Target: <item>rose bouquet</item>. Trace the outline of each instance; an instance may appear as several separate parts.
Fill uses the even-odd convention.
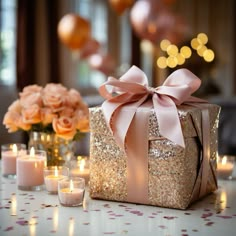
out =
[[[30,85],[25,87],[22,92],[19,93],[19,98],[10,105],[7,112],[4,117],[3,122],[9,132],[14,132],[18,130],[43,132],[56,134],[59,137],[68,140],[75,140],[80,137],[82,133],[88,131],[89,124],[88,115],[88,106],[83,101],[79,92],[74,89],[69,90],[60,84],[49,83],[44,88],[37,85]]]

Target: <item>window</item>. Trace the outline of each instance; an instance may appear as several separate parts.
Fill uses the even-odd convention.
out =
[[[75,13],[90,21],[92,34],[92,37],[98,41],[101,46],[99,51],[103,54],[109,54],[115,62],[115,76],[119,77],[125,71],[129,68],[131,53],[131,30],[129,22],[129,16],[128,11],[121,16],[118,16],[110,6],[109,1],[99,0],[70,0],[69,6],[64,14]],[[98,88],[107,78],[107,76],[101,72],[91,68],[86,60],[77,60],[73,58],[73,52],[69,55],[72,59],[71,65],[67,64],[69,60],[64,60],[62,64],[64,68],[64,77],[68,79],[64,82],[79,89],[83,96],[98,95]],[[64,55],[68,57],[69,54]],[[71,82],[67,81],[71,79]]]
[[[0,84],[3,85],[15,85],[16,75],[16,40],[16,0],[0,0]]]

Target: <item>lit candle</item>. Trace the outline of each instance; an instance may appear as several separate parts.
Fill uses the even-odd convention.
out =
[[[219,157],[217,161],[217,173],[219,178],[221,178],[226,179],[230,177],[233,171],[234,165],[234,160],[228,156],[227,158],[227,156],[223,156],[223,158]]]
[[[82,205],[84,196],[85,186],[85,182],[83,178],[79,178],[67,179],[63,178],[65,179],[59,180],[58,191],[58,195],[61,205],[66,206],[77,206]]]
[[[75,176],[80,177],[85,179],[85,183],[87,184],[89,180],[90,175],[90,171],[87,165],[85,164],[87,164],[85,159],[82,159],[78,161],[79,165],[79,167],[71,169],[70,171],[70,175],[73,176]]]
[[[26,152],[26,145],[24,144],[4,144],[1,149],[2,163],[2,173],[4,177],[15,177],[16,175],[16,159],[23,151]]]
[[[40,190],[42,185],[44,184],[44,172],[43,172],[46,162],[46,152],[42,150],[36,150],[32,147],[29,154],[23,155],[18,158],[17,159],[17,184],[19,189],[24,190],[31,190],[38,189]]]
[[[45,167],[44,172],[44,179],[46,188],[48,192],[54,194],[58,192],[58,181],[63,178],[67,176],[68,176],[68,168],[66,167],[60,167],[54,166],[56,167],[50,166],[49,167]]]

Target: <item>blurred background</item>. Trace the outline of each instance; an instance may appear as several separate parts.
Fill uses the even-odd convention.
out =
[[[110,74],[117,78],[124,73],[133,65],[140,67],[147,75],[151,86],[155,87],[161,85],[167,76],[176,69],[183,67],[188,68],[202,80],[202,85],[196,96],[207,99],[211,102],[218,104],[222,107],[220,119],[219,140],[219,153],[236,155],[236,130],[235,126],[236,114],[236,93],[235,36],[236,8],[234,0],[134,0],[0,0],[0,112],[1,124],[8,107],[17,97],[19,92],[27,85],[36,84],[44,86],[48,83],[61,83],[67,87],[77,89],[81,94],[90,107],[101,104],[102,99],[98,94],[98,88]],[[63,39],[69,26],[77,17],[83,18],[90,33],[91,37],[84,40],[83,44],[75,47]],[[8,134],[6,128],[0,124],[0,143],[20,142],[26,137],[20,132]],[[73,30],[82,37],[86,33],[86,29],[78,25]],[[81,144],[82,152],[88,153],[88,136]],[[71,19],[65,24],[59,25],[64,17],[72,14],[76,17]]]

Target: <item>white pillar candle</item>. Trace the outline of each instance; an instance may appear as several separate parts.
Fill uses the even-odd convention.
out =
[[[59,181],[58,188],[58,197],[61,205],[66,206],[78,206],[83,204],[83,201],[85,189],[85,183],[84,179],[80,178],[75,178],[75,177],[71,179],[63,179]]]
[[[46,152],[41,150],[36,150],[35,152],[33,148],[31,148],[30,153],[31,154],[22,155],[21,157],[17,158],[17,184],[19,189],[24,190],[30,190],[35,188],[33,187],[38,187],[44,184],[44,176],[43,171],[46,164]]]
[[[24,144],[4,144],[1,149],[2,163],[2,172],[3,176],[7,177],[16,175],[16,160],[17,156],[21,155],[21,154],[26,152],[26,145]]]

